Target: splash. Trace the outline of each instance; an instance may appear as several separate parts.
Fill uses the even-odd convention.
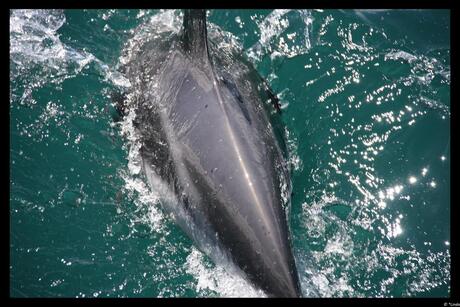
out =
[[[209,296],[208,290],[209,291],[217,292],[220,297],[263,297],[267,296],[261,290],[257,290],[247,281],[238,275],[230,272],[225,268],[219,265],[210,268],[205,262],[204,256],[200,251],[193,247],[191,253],[187,256],[186,269],[187,273],[193,275],[197,281],[196,287],[199,294],[200,293],[204,296]]]
[[[260,34],[259,40],[251,47],[245,51],[246,56],[256,64],[260,63],[266,56],[270,56],[272,60],[277,57],[282,58],[292,58],[296,56],[308,53],[312,46],[311,37],[311,33],[312,25],[314,20],[309,10],[274,10],[261,21],[257,22]],[[290,23],[299,24],[303,27],[290,27]]]
[[[67,79],[82,73],[83,69],[93,62],[96,68],[106,81],[120,88],[130,87],[129,81],[118,72],[105,63],[98,59],[92,54],[86,51],[73,48],[63,43],[60,39],[58,31],[66,22],[64,10],[12,10],[10,14],[10,60],[12,64],[11,73],[12,80],[21,79],[28,75],[30,80],[24,91],[21,101],[31,100],[31,91],[50,83],[58,85]]]

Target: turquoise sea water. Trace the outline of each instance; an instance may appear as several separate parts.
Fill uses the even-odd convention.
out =
[[[209,29],[225,34],[220,46],[239,47],[281,99],[292,168],[293,193],[289,219],[293,240],[293,247],[304,295],[318,297],[448,297],[450,283],[450,13],[442,10],[209,10]],[[199,251],[187,236],[163,214],[155,189],[150,190],[136,169],[137,158],[128,120],[114,125],[110,94],[129,89],[129,82],[117,70],[128,55],[134,41],[142,40],[152,25],[175,32],[180,28],[181,10],[11,10],[10,18],[10,295],[16,297],[168,297],[255,296],[262,295],[240,278],[230,274]]]

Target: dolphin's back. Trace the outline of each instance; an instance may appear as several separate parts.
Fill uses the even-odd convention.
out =
[[[142,156],[145,169],[151,169],[171,185],[195,224],[211,230],[220,246],[252,282],[272,296],[300,296],[300,290],[295,264],[290,245],[288,228],[281,195],[281,186],[289,184],[288,174],[283,156],[264,107],[264,101],[269,95],[261,95],[261,85],[253,76],[256,70],[244,63],[235,61],[235,65],[226,65],[215,49],[210,52],[206,37],[206,30],[203,13],[186,11],[181,39],[175,43],[156,72],[157,78],[155,96],[146,88],[137,112],[138,128],[143,138]]]

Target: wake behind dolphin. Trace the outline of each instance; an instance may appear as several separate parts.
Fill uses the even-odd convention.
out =
[[[135,118],[133,123],[140,137],[140,152],[143,173],[152,187],[161,191],[164,207],[197,245],[215,261],[232,263],[242,275],[270,296],[283,297],[297,297],[301,295],[294,258],[291,250],[289,232],[283,202],[288,202],[290,191],[289,172],[283,154],[284,144],[273,118],[278,117],[279,106],[276,98],[252,66],[238,55],[219,51],[207,37],[205,10],[184,10],[183,31],[169,35],[157,35],[143,44],[124,68],[136,94],[128,107],[135,109]]]

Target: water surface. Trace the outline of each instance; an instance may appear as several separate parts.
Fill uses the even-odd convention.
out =
[[[324,297],[448,297],[450,284],[450,12],[445,10],[209,10],[209,28],[224,34],[217,43],[223,48],[240,48],[281,99],[292,168],[293,195],[289,219],[303,295]],[[128,89],[130,84],[118,70],[135,40],[142,40],[153,26],[177,32],[181,25],[181,11],[159,10],[11,10],[10,20],[10,295],[16,297],[166,297],[255,296],[262,295],[239,277],[231,275],[200,252],[186,235],[163,214],[157,194],[138,173],[135,139],[128,120],[114,125],[110,94]]]

